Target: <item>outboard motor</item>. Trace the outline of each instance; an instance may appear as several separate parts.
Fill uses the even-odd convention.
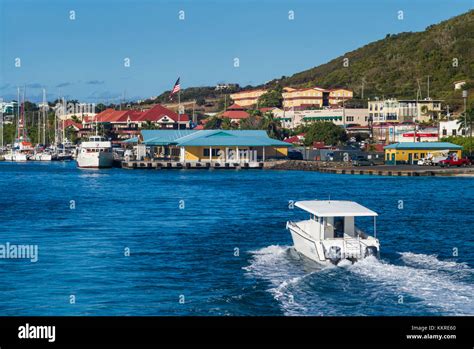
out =
[[[341,259],[341,248],[337,246],[331,246],[327,254],[327,258],[334,264],[337,265],[337,264]]]
[[[378,249],[374,246],[368,246],[365,251],[365,257],[372,256],[374,256],[378,258],[379,254],[379,253]]]

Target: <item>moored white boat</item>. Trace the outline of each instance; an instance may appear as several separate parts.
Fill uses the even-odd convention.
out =
[[[298,201],[294,205],[310,213],[310,219],[296,222],[288,221],[286,227],[290,230],[296,251],[315,262],[325,265],[332,264],[337,264],[342,260],[348,260],[352,262],[371,256],[379,257],[380,245],[376,237],[376,219],[377,213],[355,202],[349,201],[326,201],[315,200],[311,201]],[[355,217],[365,217],[373,217],[374,229],[374,237],[370,236],[355,226]]]
[[[44,152],[40,152],[42,153],[37,153],[32,156],[32,160],[39,161],[52,161],[52,154]]]
[[[99,136],[91,136],[88,141],[81,143],[78,149],[78,154],[76,159],[78,167],[85,168],[107,168],[113,166],[113,161],[112,144],[103,137]]]
[[[4,154],[4,159],[7,161],[14,161],[21,162],[28,161],[28,157],[26,153],[18,152],[12,152]]]

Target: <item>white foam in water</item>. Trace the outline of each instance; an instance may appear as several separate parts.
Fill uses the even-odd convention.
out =
[[[401,266],[391,264],[378,260],[373,257],[369,257],[346,268],[351,272],[370,279],[379,282],[381,287],[391,288],[399,294],[393,297],[400,295],[409,295],[419,299],[428,306],[440,309],[444,314],[457,315],[474,315],[474,286],[466,283],[461,282],[455,278],[455,274],[451,276],[440,271],[448,269],[466,269],[467,266],[463,266],[454,262],[444,262],[439,260],[434,256],[405,253],[402,260],[407,260],[411,263],[425,265],[429,265],[431,269],[423,268],[417,268],[409,265]]]
[[[417,254],[410,252],[402,252],[400,254],[402,259],[405,264],[416,267],[421,268],[436,270],[442,270],[455,272],[459,271],[464,275],[468,274],[472,274],[474,270],[469,267],[466,263],[460,263],[453,261],[440,261],[436,255]]]
[[[338,265],[363,281],[364,278],[377,283],[381,289],[388,289],[387,297],[391,298],[390,293],[393,293],[393,299],[396,303],[399,295],[417,298],[428,308],[439,309],[440,314],[455,315],[474,315],[474,286],[457,278],[459,273],[473,273],[472,269],[464,263],[459,263],[439,260],[436,256],[406,252],[401,254],[402,261],[407,265],[395,265],[370,257],[354,264],[343,261]],[[272,287],[268,290],[279,303],[285,315],[300,315],[304,314],[323,315],[323,312],[314,309],[315,303],[319,309],[328,309],[328,303],[315,292],[299,290],[298,285],[307,277],[313,274],[305,272],[304,268],[289,257],[289,246],[272,246],[251,252],[253,256],[251,264],[244,268],[250,275],[270,282]]]
[[[268,290],[280,304],[285,315],[299,315],[308,313],[306,306],[301,302],[302,298],[300,295],[294,295],[291,290],[306,277],[311,275],[293,261],[288,256],[290,247],[286,246],[281,246],[273,245],[254,251],[250,251],[253,255],[253,259],[250,265],[243,268],[253,276],[267,281],[271,283],[273,287]],[[311,295],[313,301],[317,295]]]

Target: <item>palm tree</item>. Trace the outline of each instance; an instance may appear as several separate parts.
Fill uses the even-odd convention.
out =
[[[264,114],[263,125],[263,127],[271,138],[280,139],[282,138],[282,130],[281,123],[279,120],[275,119],[272,112],[268,112]]]
[[[466,130],[470,130],[470,135],[472,138],[473,133],[474,113],[474,109],[468,109],[465,114],[463,112],[463,115],[459,118],[457,124],[458,122],[459,127],[458,128],[459,131]]]

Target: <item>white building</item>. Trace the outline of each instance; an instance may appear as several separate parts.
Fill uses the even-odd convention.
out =
[[[454,89],[457,90],[461,90],[462,88],[466,83],[467,82],[463,80],[461,81],[457,81],[453,82],[454,86]]]
[[[467,136],[465,135],[470,133],[465,130],[466,129],[459,130],[460,126],[459,121],[459,119],[454,119],[452,120],[444,121],[440,121],[439,126],[440,133],[440,137],[459,136]]]
[[[285,111],[281,109],[274,109],[273,113],[276,119],[279,119],[283,127],[292,129],[297,127],[302,124],[306,124],[317,121],[330,121],[339,126],[348,125],[353,125],[368,126],[368,109],[331,108],[332,109],[302,110],[293,110]]]
[[[411,122],[415,120],[418,122],[427,121],[431,120],[441,113],[441,100],[426,99],[424,100],[407,100],[387,99],[385,100],[369,100],[368,104],[369,116],[373,118],[373,123],[384,122]]]

